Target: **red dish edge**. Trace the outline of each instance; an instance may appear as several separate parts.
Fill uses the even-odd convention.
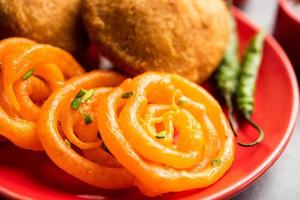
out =
[[[284,137],[278,146],[264,163],[258,168],[241,181],[220,192],[210,196],[210,199],[223,199],[230,198],[234,196],[243,190],[261,176],[272,166],[282,153],[285,149],[290,139],[293,134],[297,118],[299,111],[299,89],[297,79],[291,63],[286,54],[281,47],[274,38],[269,34],[266,39],[272,48],[274,48],[277,53],[282,60],[291,80],[291,85],[293,92],[294,97],[293,98],[293,109],[291,113],[290,119],[291,119],[287,129]],[[258,27],[244,14],[238,8],[233,8],[233,12],[235,17],[241,20],[241,22],[246,24],[253,29],[258,30]]]

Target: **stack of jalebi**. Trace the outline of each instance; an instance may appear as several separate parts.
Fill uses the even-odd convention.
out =
[[[234,153],[233,135],[220,106],[209,93],[197,85],[177,75],[149,72],[129,79],[115,72],[98,70],[84,74],[82,68],[75,62],[71,56],[61,50],[51,46],[38,44],[25,39],[13,38],[0,42],[1,80],[0,84],[2,95],[0,99],[0,133],[17,145],[24,148],[36,150],[43,149],[57,166],[77,178],[96,187],[107,189],[127,188],[136,185],[145,195],[155,196],[170,192],[174,192],[206,187],[212,184],[222,177],[232,164]]]
[[[208,186],[218,180],[229,168],[233,159],[233,137],[230,129],[219,105],[207,92],[198,86],[176,75],[157,73],[146,73],[131,79],[125,80],[120,86],[110,89],[103,86],[116,86],[124,79],[115,73],[105,72],[92,72],[67,82],[65,86],[51,96],[44,106],[39,121],[39,136],[44,147],[49,156],[56,164],[69,173],[90,184],[104,188],[115,188],[128,187],[132,184],[136,184],[145,195],[153,196],[173,191],[180,191]],[[82,149],[82,155],[77,154],[77,148]],[[76,104],[78,98],[80,103]],[[91,161],[97,162],[97,165]]]

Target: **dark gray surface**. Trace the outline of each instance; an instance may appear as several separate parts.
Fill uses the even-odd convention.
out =
[[[234,200],[295,200],[300,199],[300,130],[300,118],[298,117],[296,128],[293,136],[289,144],[286,149],[281,156],[273,166],[261,177],[254,183],[244,191],[234,198]],[[242,8],[246,13],[253,21],[271,32],[274,21],[277,8],[278,0],[249,0],[249,2]]]

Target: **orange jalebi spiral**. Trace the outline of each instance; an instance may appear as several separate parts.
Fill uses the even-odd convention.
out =
[[[66,79],[82,74],[84,70],[75,60],[70,54],[58,48],[49,45],[39,44],[27,39],[21,38],[8,38],[0,42],[0,90],[1,94],[0,101],[0,134],[18,146],[26,149],[37,150],[41,150],[42,147],[36,134],[36,121],[43,103],[53,91],[62,86]]]
[[[86,74],[79,64],[66,52],[58,48],[47,45],[39,44],[23,38],[11,38],[0,41],[0,134],[20,147],[33,150],[44,150],[55,164],[68,173],[87,183],[101,188],[110,189],[126,188],[135,185],[146,195],[154,196],[166,193],[206,187],[214,183],[223,176],[233,162],[234,150],[233,135],[220,106],[212,96],[199,86],[177,75],[152,72],[145,73],[132,79],[127,79],[118,73],[107,71],[94,71]]]
[[[160,73],[149,72],[128,80],[110,91],[100,100],[98,110],[98,126],[104,142],[115,158],[135,176],[135,183],[145,195],[154,196],[169,192],[181,191],[209,186],[221,178],[231,165],[233,160],[234,150],[233,135],[221,108],[215,99],[203,89],[195,84],[179,76]]]
[[[121,83],[126,78],[114,72],[94,71],[70,80],[61,88],[52,94],[44,104],[41,111],[38,122],[38,135],[45,151],[55,164],[68,173],[89,184],[102,188],[111,189],[124,188],[132,186],[133,180],[133,176],[125,168],[120,165],[110,153],[106,152],[101,137],[97,137],[98,133],[97,118],[96,110],[98,103],[110,89],[109,87],[115,86]],[[74,107],[74,101],[79,98],[81,102]],[[84,91],[84,96],[79,94]],[[86,120],[87,115],[89,117],[87,122]]]

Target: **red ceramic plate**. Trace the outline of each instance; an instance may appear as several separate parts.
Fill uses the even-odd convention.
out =
[[[256,101],[255,110],[253,117],[261,126],[265,132],[265,139],[262,144],[256,146],[251,148],[244,148],[237,146],[235,160],[231,168],[222,179],[208,188],[164,195],[159,199],[201,199],[205,198],[210,199],[228,198],[238,193],[260,176],[275,162],[286,146],[293,131],[298,111],[299,102],[297,82],[291,65],[284,53],[272,37],[268,37],[266,41],[263,62],[259,75],[255,97]],[[68,175],[55,166],[47,157],[44,153],[36,153],[19,149],[10,144],[1,144],[0,149],[0,191],[7,196],[20,199],[78,199],[82,198],[97,199],[146,199],[137,189],[113,191],[105,191],[90,186]],[[242,14],[238,10],[233,10],[237,19],[240,39],[242,50],[250,37],[257,31],[253,24]],[[239,133],[246,136],[244,139],[254,139],[257,133],[252,129],[246,126],[239,131]]]

